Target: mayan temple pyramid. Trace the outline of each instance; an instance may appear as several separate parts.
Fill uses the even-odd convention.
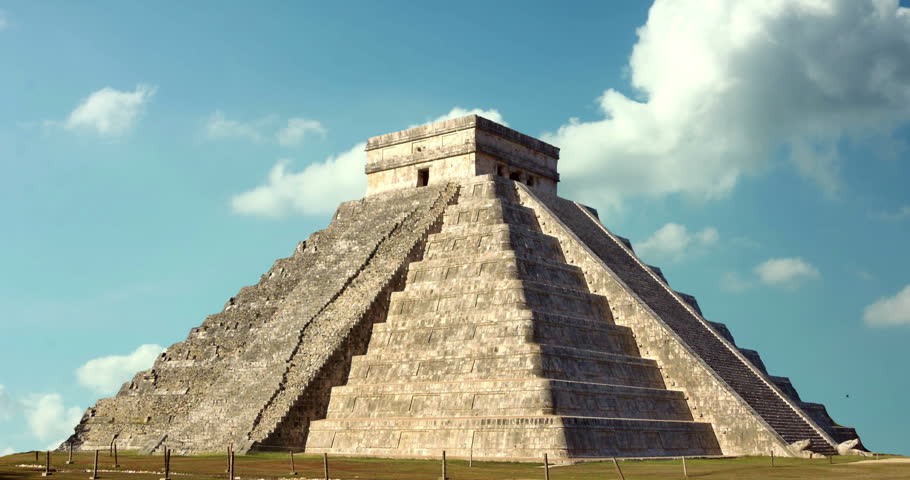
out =
[[[414,457],[440,455],[485,458],[538,459],[544,452],[557,459],[699,455],[830,455],[859,444],[855,430],[835,424],[821,404],[803,402],[787,378],[769,375],[757,352],[739,348],[725,325],[704,319],[694,298],[672,290],[658,268],[643,264],[627,241],[603,227],[595,210],[557,196],[559,148],[474,115],[371,138],[368,143],[367,190],[365,198],[341,204],[328,227],[298,245],[292,256],[277,261],[255,286],[244,287],[225,306],[161,355],[150,370],[140,372],[112,398],[101,399],[86,412],[70,442],[82,450],[108,447],[115,439],[119,448],[159,453],[165,446],[181,453],[222,451],[229,443],[239,452],[280,447],[317,453]]]

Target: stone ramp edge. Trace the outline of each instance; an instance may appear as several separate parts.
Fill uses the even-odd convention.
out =
[[[315,360],[299,362],[292,356],[288,363],[288,381],[277,393],[272,408],[271,421],[259,424],[250,431],[251,448],[255,449],[257,444],[268,444],[273,435],[296,425],[283,426],[289,417],[300,416],[299,405],[305,396],[316,394],[308,391],[322,374],[348,376],[352,358],[356,357],[356,352],[341,352],[365,328],[372,329],[371,313],[380,318],[388,305],[388,297],[394,290],[394,284],[405,276],[412,257],[421,253],[428,234],[441,222],[443,210],[457,198],[458,185],[449,184],[443,188],[429,206],[418,206],[408,213],[375,248],[365,263],[349,280],[330,303],[325,306],[301,332],[299,349],[322,338],[332,343],[331,352]],[[344,361],[336,365],[330,361],[340,353],[345,355]],[[344,372],[322,372],[326,369],[333,370],[345,369]],[[367,332],[361,341],[368,340],[370,336]],[[296,380],[295,385],[290,385],[291,380]],[[307,419],[306,424],[317,418]]]
[[[591,268],[598,268],[621,287],[626,295],[646,314],[659,329],[661,335],[673,340],[729,397],[735,399],[741,412],[755,421],[766,438],[760,449],[757,444],[748,449],[728,444],[724,455],[766,454],[772,446],[777,455],[792,456],[785,439],[729,385],[668,325],[616,274],[602,260],[585,242],[580,239],[544,201],[524,185],[515,183],[523,204],[528,204],[539,215],[541,226],[545,233],[559,238],[564,248],[574,245],[579,251],[566,257],[584,256],[584,259],[570,258],[570,263],[578,265],[585,270],[585,276],[592,275],[583,265],[585,259]],[[677,386],[684,390],[693,404],[693,411],[713,417],[713,424],[722,447],[727,433],[746,430],[742,425],[744,418],[736,415],[719,415],[710,408],[712,401],[705,399],[699,400],[691,398],[698,395],[696,389]],[[685,308],[706,325],[706,320],[695,314],[691,306],[665,285],[652,270],[630,253],[637,262]],[[631,252],[627,245],[613,236],[586,208],[576,202],[572,202],[581,212],[599,226],[603,233],[627,252]],[[826,441],[833,446],[833,440],[802,413],[794,407],[774,387],[770,387]],[[667,362],[659,361],[663,371],[668,368]],[[722,338],[714,329],[710,328],[711,332]],[[590,285],[599,283],[589,280]],[[742,356],[737,350],[734,355]],[[720,339],[727,346],[725,339]],[[655,348],[647,350],[660,351]],[[611,305],[615,299],[611,297]],[[755,368],[747,363],[750,368]]]
[[[780,389],[776,383],[769,379],[767,374],[761,369],[750,361],[749,357],[724,336],[713,328],[712,324],[703,317],[699,308],[688,301],[686,297],[695,298],[690,295],[681,293],[671,289],[665,284],[661,284],[679,303],[709,331],[731,352],[736,356],[784,402],[825,440],[833,447],[837,446],[837,442],[809,416],[803,410],[800,406],[795,404],[789,396]],[[618,241],[610,231],[580,203],[572,202],[619,245],[626,246],[622,241]],[[644,265],[633,251],[627,247],[628,254],[640,264]],[[653,277],[656,276],[646,268]]]

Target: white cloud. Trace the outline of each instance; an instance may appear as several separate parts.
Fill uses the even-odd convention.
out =
[[[711,246],[717,242],[719,236],[717,230],[713,227],[708,227],[698,232],[689,232],[686,226],[670,222],[660,228],[646,240],[634,246],[640,256],[678,261],[689,255],[694,255],[702,253],[705,247]]]
[[[894,212],[880,212],[874,215],[881,220],[892,221],[900,221],[905,219],[910,218],[910,205],[905,205],[901,207],[901,208]]]
[[[82,410],[77,407],[65,407],[61,395],[56,393],[48,394],[35,394],[27,396],[22,403],[27,421],[32,435],[40,440],[46,441],[52,438],[64,438],[71,434],[75,426],[81,418]]]
[[[288,172],[289,160],[285,159],[279,161],[271,170],[266,184],[234,196],[231,201],[232,209],[238,214],[278,217],[294,212],[309,215],[331,213],[340,202],[355,199],[363,195],[366,189],[366,176],[364,172],[367,156],[364,150],[366,143],[359,143],[351,149],[338,155],[329,157],[325,161],[308,165],[301,172]]]
[[[424,124],[443,121],[470,115],[478,115],[505,126],[509,125],[504,119],[500,112],[496,109],[489,109],[487,110],[476,108],[468,110],[461,107],[456,106],[447,113],[427,121]],[[411,128],[419,126],[423,124],[413,124],[407,128]]]
[[[13,417],[16,410],[16,404],[6,389],[4,385],[0,384],[0,421],[7,420]]]
[[[99,135],[106,136],[115,136],[123,134],[131,129],[147,103],[155,93],[156,88],[145,85],[138,85],[134,91],[121,91],[108,87],[103,88],[91,94],[78,106],[71,113],[65,123],[67,129],[77,129],[93,131]]]
[[[762,283],[773,286],[779,286],[788,288],[792,288],[797,286],[804,281],[819,278],[821,273],[813,266],[800,258],[792,257],[794,258],[775,258],[767,260],[756,266],[754,270],[758,278]]]
[[[895,295],[890,297],[883,297],[864,308],[863,319],[866,325],[874,327],[910,326],[910,285],[908,285]]]
[[[207,119],[204,129],[205,136],[210,140],[231,139],[243,139],[257,143],[268,142],[274,142],[285,147],[292,147],[301,144],[305,137],[314,134],[322,136],[326,135],[326,130],[320,122],[299,117],[292,117],[287,119],[284,126],[278,128],[279,117],[275,115],[268,115],[249,122],[241,121],[228,118],[223,111],[217,110]]]
[[[329,157],[323,161],[310,164],[297,172],[289,171],[290,159],[281,159],[271,169],[265,184],[233,196],[231,200],[232,211],[239,214],[272,217],[281,217],[293,213],[308,215],[319,215],[333,212],[339,203],[361,197],[366,191],[366,177],[364,170],[367,159],[364,143],[359,143],[349,150]],[[498,110],[464,109],[456,106],[446,114],[428,121],[430,123],[472,114],[477,114],[507,126]],[[315,128],[308,129],[317,132]]]
[[[630,84],[638,93],[632,98],[610,88],[598,98],[602,119],[587,122],[574,119],[542,138],[562,148],[560,169],[566,186],[583,200],[618,208],[626,197],[683,194],[700,199],[714,199],[728,194],[743,175],[758,174],[774,165],[774,158],[785,157],[799,172],[817,182],[828,193],[839,189],[840,147],[844,142],[894,144],[887,138],[910,117],[910,10],[898,7],[898,0],[742,0],[727,2],[695,0],[656,0],[629,59]]]
[[[260,131],[264,125],[272,121],[269,117],[252,123],[249,123],[228,119],[222,111],[218,110],[213,113],[206,122],[205,129],[206,136],[211,139],[238,138],[244,138],[255,142],[259,142],[263,140],[264,136]]]
[[[92,389],[101,394],[114,394],[122,384],[130,379],[136,372],[150,368],[160,353],[164,351],[164,347],[154,344],[145,344],[126,355],[114,355],[97,358],[88,361],[76,370],[77,379],[80,384]]]
[[[0,456],[6,456],[15,453],[14,449],[10,447],[7,447],[0,450]]]
[[[295,118],[287,119],[287,125],[277,133],[276,137],[279,144],[286,147],[299,145],[303,140],[306,135],[311,134],[325,135],[326,130],[320,122],[303,118]]]

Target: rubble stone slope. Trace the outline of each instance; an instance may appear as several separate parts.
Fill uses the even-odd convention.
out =
[[[365,320],[364,311],[381,294],[389,295],[385,288],[439,218],[445,205],[455,197],[456,187],[442,184],[418,190],[401,190],[341,204],[330,225],[299,244],[292,257],[278,260],[255,286],[245,287],[225,304],[224,311],[208,317],[186,340],[168,348],[148,371],[140,372],[112,398],[102,399],[87,410],[70,441],[79,449],[106,448],[115,437],[120,448],[153,451],[165,443],[179,452],[221,451],[230,441],[241,452],[274,434],[302,389],[312,381],[327,361],[341,361],[353,354],[341,348],[359,320]],[[337,374],[322,381],[344,381]],[[321,395],[311,392],[314,399]]]

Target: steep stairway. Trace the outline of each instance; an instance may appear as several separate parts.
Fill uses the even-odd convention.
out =
[[[544,452],[555,458],[625,456],[712,455],[721,454],[710,424],[694,421],[683,394],[666,388],[657,362],[641,358],[629,328],[614,325],[606,297],[591,293],[579,268],[567,264],[557,239],[540,233],[533,211],[518,204],[513,182],[483,175],[462,184],[458,204],[447,207],[441,232],[429,236],[423,259],[410,264],[404,291],[393,293],[386,322],[375,325],[366,355],[354,357],[346,385],[333,388],[326,419],[311,423],[307,452],[390,456],[428,456],[445,449],[449,455],[480,458],[537,458]]]
[[[720,340],[730,332],[717,332],[696,314],[697,305],[689,310],[684,303],[694,302],[683,297],[675,298],[662,278],[637,259],[630,247],[600,224],[591,212],[578,204],[558,197],[540,197],[565,225],[589,248],[644,302],[766,422],[788,443],[809,439],[811,443],[809,450],[825,455],[836,454],[835,447],[796,405],[790,405],[782,392],[775,391],[774,384],[758,367],[751,368],[747,359],[736,354],[736,347]]]

